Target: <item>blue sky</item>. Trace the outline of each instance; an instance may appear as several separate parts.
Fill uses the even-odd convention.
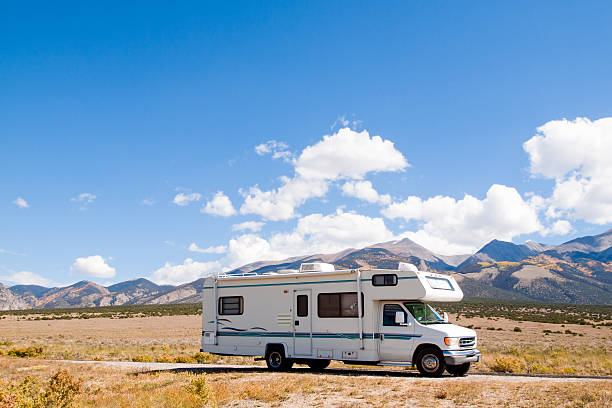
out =
[[[389,2],[381,3],[335,2],[256,2],[110,3],[89,6],[79,2],[4,5],[0,21],[0,282],[62,284],[84,279],[107,283],[143,276],[162,282],[178,283],[255,260],[330,251],[406,236],[441,254],[472,251],[493,238],[554,243],[607,230],[612,222],[612,123],[612,80],[612,7],[606,2],[554,2]]]

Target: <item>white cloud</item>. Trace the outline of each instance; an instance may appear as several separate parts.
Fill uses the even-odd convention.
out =
[[[27,201],[21,197],[18,197],[12,202],[20,208],[29,208],[29,205]]]
[[[296,216],[295,209],[303,204],[307,199],[318,197],[322,197],[327,193],[328,189],[329,183],[323,180],[310,180],[299,177],[291,179],[282,177],[283,185],[277,189],[267,191],[263,191],[256,186],[250,188],[247,192],[241,191],[245,198],[244,202],[240,209],[241,214],[257,214],[268,220],[276,221],[289,219]]]
[[[191,202],[200,200],[202,196],[198,193],[179,193],[173,198],[173,203],[179,206],[186,206],[190,204]]]
[[[70,202],[80,203],[80,205],[79,209],[82,210],[86,210],[89,205],[90,204],[94,202],[97,197],[96,195],[89,193],[82,193],[78,195],[78,196],[70,198]]]
[[[321,141],[311,146],[306,147],[296,161],[296,173],[304,178],[313,179],[325,179],[334,180],[339,178],[360,179],[369,172],[393,171],[403,171],[409,164],[401,153],[394,148],[394,143],[388,140],[384,140],[379,136],[370,137],[368,131],[357,132],[348,128],[344,128],[332,135],[325,135]]]
[[[370,203],[375,203],[388,204],[391,202],[391,198],[388,194],[381,195],[374,189],[370,181],[347,181],[342,187],[342,191],[344,195],[349,196],[355,197]]]
[[[264,143],[255,146],[255,150],[258,155],[262,156],[268,154],[272,154],[272,159],[277,159],[281,158],[285,161],[289,162],[293,154],[288,150],[288,146],[286,143],[273,140],[271,140]]]
[[[11,271],[11,275],[0,276],[0,280],[7,281],[19,285],[30,285],[49,286],[53,283],[50,280],[45,278],[38,274],[32,272],[26,271]]]
[[[226,252],[228,247],[223,245],[219,246],[211,246],[207,248],[199,248],[195,243],[191,243],[189,247],[188,248],[189,251],[194,252],[204,253],[217,254],[221,254]]]
[[[147,206],[151,206],[157,203],[154,199],[145,199],[141,200],[140,204],[143,205]]]
[[[553,235],[566,235],[572,231],[572,226],[570,222],[566,220],[559,220],[554,222],[550,228],[544,229],[540,234],[544,236],[552,234]]]
[[[114,277],[116,272],[114,268],[108,265],[103,257],[99,255],[95,255],[87,257],[80,257],[76,259],[71,267],[71,270],[79,274],[83,274],[88,276],[102,278],[110,278]]]
[[[555,180],[555,185],[552,196],[547,201],[548,208],[546,212],[547,216],[555,218],[566,217],[584,220],[591,223],[602,224],[612,222],[612,154],[612,118],[605,118],[594,121],[584,118],[578,118],[574,121],[562,120],[550,121],[537,129],[538,133],[522,145],[529,156],[531,174]]]
[[[265,191],[256,186],[241,192],[246,198],[240,209],[241,214],[257,214],[266,219],[276,221],[289,219],[297,216],[296,209],[309,199],[323,197],[327,193],[331,181],[344,178],[353,179],[360,179],[369,172],[392,171],[400,171],[409,166],[402,153],[396,150],[393,143],[378,136],[370,137],[367,131],[357,132],[347,128],[343,128],[333,135],[327,135],[317,143],[304,149],[295,161],[295,176],[281,178],[282,185],[276,189]],[[260,145],[262,151],[270,149],[264,145]]]
[[[221,270],[221,267],[218,261],[208,262],[197,262],[190,258],[184,260],[183,264],[174,265],[168,262],[162,267],[153,272],[151,279],[158,284],[166,284],[177,285],[193,281],[202,277],[210,275]]]
[[[25,256],[25,254],[24,253],[20,253],[8,250],[1,248],[0,249],[0,253],[1,253],[18,256]]]
[[[244,222],[232,225],[232,230],[235,231],[246,231],[257,232],[261,230],[261,229],[265,224],[264,222],[254,221],[248,221]]]
[[[401,218],[407,221],[415,220],[423,223],[421,229],[415,232],[406,232],[400,235],[406,237],[435,252],[442,254],[454,254],[471,253],[492,239],[509,240],[517,236],[542,230],[536,210],[513,188],[501,185],[492,185],[488,191],[485,199],[481,200],[467,194],[460,200],[445,196],[438,196],[425,200],[412,196],[401,202],[393,203],[381,211],[388,218]]]
[[[229,197],[225,195],[222,191],[218,191],[215,195],[212,200],[207,203],[201,210],[201,212],[211,214],[211,215],[227,217],[236,214],[236,211],[233,206]]]
[[[324,215],[316,213],[299,219],[297,225],[294,230],[288,233],[277,233],[266,239],[254,234],[245,234],[230,240],[228,251],[227,263],[231,267],[236,267],[255,261],[274,259],[281,259],[292,256],[336,252],[351,247],[361,247],[378,242],[393,239],[393,234],[387,229],[382,218],[373,218],[351,212],[345,212],[339,209],[334,214]]]

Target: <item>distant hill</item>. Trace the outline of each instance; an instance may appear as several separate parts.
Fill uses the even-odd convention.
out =
[[[445,256],[436,254],[408,239],[379,243],[360,249],[350,248],[336,253],[304,255],[276,261],[261,261],[242,266],[227,273],[236,274],[248,272],[262,273],[284,269],[298,269],[302,262],[329,262],[340,268],[352,269],[374,267],[395,269],[401,261],[415,264],[419,269],[453,274],[459,282],[466,296],[499,299],[530,300],[593,304],[612,304],[612,229],[601,234],[578,238],[556,246],[527,241],[524,245],[494,239],[472,255]],[[116,283],[107,287],[88,281],[82,281],[63,288],[50,288],[34,285],[17,285],[9,287],[0,284],[0,310],[32,308],[77,307],[140,304],[159,304],[196,302],[201,301],[203,278],[178,286],[160,285],[143,278]]]
[[[469,270],[482,262],[509,261],[514,262],[520,261],[528,257],[538,254],[538,251],[531,248],[527,245],[518,245],[513,243],[494,239],[488,243],[473,255],[468,258],[456,267],[458,271],[465,271]]]

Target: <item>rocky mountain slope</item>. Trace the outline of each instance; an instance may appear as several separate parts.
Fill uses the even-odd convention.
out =
[[[490,298],[596,304],[612,304],[612,229],[601,234],[578,238],[557,246],[552,246],[529,241],[521,245],[493,239],[473,255],[445,256],[436,254],[408,239],[385,242],[358,249],[348,249],[334,254],[319,254],[295,257],[280,261],[263,261],[245,265],[227,273],[234,274],[249,272],[261,273],[282,269],[298,269],[301,263],[318,261],[332,263],[338,268],[352,268],[375,267],[395,269],[401,261],[415,264],[419,269],[453,274],[460,283],[466,296]],[[49,288],[33,285],[16,285],[8,288],[0,284],[0,310],[32,308],[79,307],[117,305],[183,303],[200,301],[203,279],[177,286],[158,285],[144,278],[140,278],[105,287],[89,281],[82,281],[63,288]]]

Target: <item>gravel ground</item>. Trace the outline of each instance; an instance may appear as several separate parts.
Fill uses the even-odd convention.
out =
[[[465,379],[483,381],[494,380],[508,382],[543,381],[565,382],[567,381],[604,380],[612,381],[612,377],[600,376],[578,376],[548,375],[492,374],[485,374],[479,373],[469,374],[464,377],[453,377],[445,375],[441,378],[430,378],[422,377],[415,371],[387,370],[371,370],[360,368],[337,368],[324,370],[322,374],[334,375],[380,377],[393,377],[416,378],[429,381],[445,381],[449,379],[460,381]],[[142,371],[168,371],[202,373],[234,372],[241,373],[254,372],[268,372],[267,368],[259,366],[245,365],[211,364],[167,363],[143,362],[115,361],[59,360],[50,360],[58,362],[81,364],[100,365]],[[313,373],[309,368],[296,367],[291,372],[300,373]]]

